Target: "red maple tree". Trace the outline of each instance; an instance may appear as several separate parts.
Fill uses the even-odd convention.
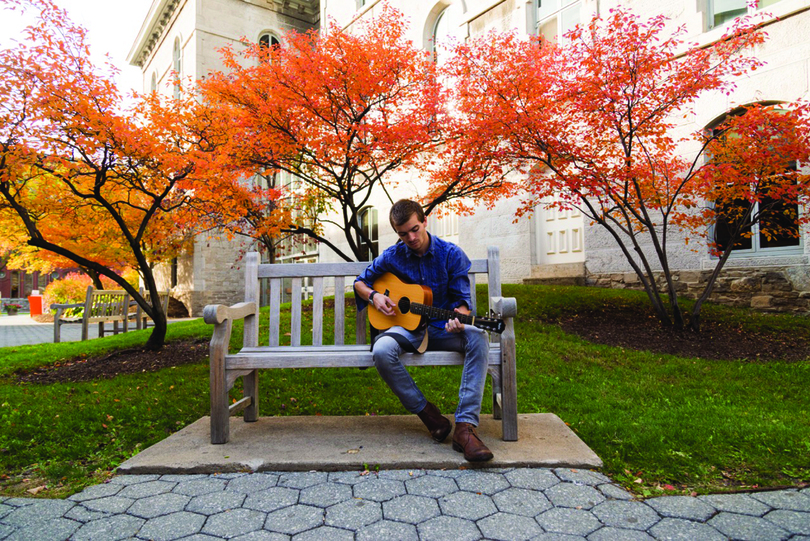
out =
[[[360,24],[356,32],[350,33],[329,22],[320,32],[286,34],[281,47],[269,48],[245,42],[241,53],[227,47],[223,52],[226,70],[209,75],[200,83],[201,109],[211,116],[220,115],[223,121],[208,128],[225,131],[213,138],[226,142],[214,152],[214,160],[225,169],[240,169],[243,175],[258,173],[270,176],[282,171],[304,184],[303,199],[320,212],[317,222],[282,224],[282,233],[301,233],[322,242],[346,260],[364,258],[365,251],[376,257],[378,251],[358,217],[380,190],[391,200],[399,178],[411,179],[407,173],[423,174],[435,168],[437,153],[456,165],[457,175],[447,183],[433,182],[422,198],[428,213],[441,204],[494,200],[494,196],[506,190],[502,177],[482,175],[457,160],[456,146],[450,144],[461,138],[461,126],[453,122],[453,110],[448,105],[433,56],[406,39],[406,23],[400,12],[385,5],[378,15]],[[345,253],[316,227],[330,224],[342,231],[351,253]],[[293,207],[301,206],[297,192],[287,192]],[[334,214],[322,212],[333,208]]]
[[[721,213],[731,211],[730,201],[760,202],[764,196],[790,206],[810,194],[807,175],[786,171],[786,164],[808,160],[808,111],[805,104],[791,104],[777,115],[772,108],[749,108],[745,114],[729,118],[727,129],[742,136],[721,136],[722,131],[699,132],[683,140],[674,136],[679,120],[690,115],[699,98],[708,92],[732,93],[735,78],[760,67],[762,63],[749,51],[766,39],[754,20],[736,19],[725,36],[706,48],[684,42],[682,28],[667,36],[667,18],[660,16],[645,21],[623,9],[616,9],[569,33],[560,45],[511,35],[493,35],[458,48],[453,72],[457,79],[455,98],[467,124],[471,156],[488,141],[490,150],[477,159],[496,160],[522,171],[528,196],[521,212],[526,213],[542,202],[561,209],[575,208],[608,232],[638,276],[662,324],[682,328],[685,322],[668,256],[671,243],[684,243],[683,234],[706,237]],[[747,235],[745,227],[756,222],[764,232],[789,222],[794,226],[808,216],[787,216],[782,220],[765,220],[766,212],[751,212],[732,217],[735,237]],[[736,240],[731,238],[688,322],[697,331],[701,303],[706,299]],[[684,152],[684,145],[691,142],[694,153]],[[663,292],[657,284],[657,274],[663,277]],[[662,294],[669,294],[669,310]]]
[[[146,346],[155,350],[163,345],[167,328],[166,316],[159,301],[153,265],[174,256],[186,240],[197,220],[191,201],[212,197],[232,179],[226,177],[204,178],[197,176],[194,154],[207,146],[190,138],[182,112],[188,108],[162,102],[155,96],[140,99],[128,111],[110,73],[102,71],[90,62],[85,30],[69,21],[66,13],[49,0],[8,0],[7,8],[35,11],[38,19],[25,30],[25,38],[12,48],[0,50],[0,213],[15,223],[16,230],[30,247],[51,252],[101,276],[106,276],[128,292],[156,324]],[[114,271],[127,264],[139,272],[152,301],[148,301]]]

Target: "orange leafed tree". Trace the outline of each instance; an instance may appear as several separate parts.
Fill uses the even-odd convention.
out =
[[[71,23],[63,10],[48,0],[8,0],[6,7],[37,12],[37,21],[26,29],[25,38],[14,47],[0,51],[0,210],[6,219],[11,216],[30,247],[49,251],[99,275],[108,277],[129,293],[156,323],[146,347],[161,348],[166,335],[166,316],[160,304],[152,266],[162,258],[171,257],[179,249],[196,219],[189,204],[194,197],[205,197],[217,191],[212,183],[196,181],[193,155],[198,146],[190,145],[179,108],[161,103],[154,97],[143,99],[128,112],[110,74],[104,73],[90,62],[84,29]],[[152,298],[151,304],[114,271],[126,264],[139,272]]]
[[[253,171],[270,175],[278,171],[291,174],[306,186],[306,197],[336,210],[339,217],[333,224],[342,230],[351,253],[344,253],[309,224],[292,224],[281,228],[284,233],[302,233],[323,242],[346,260],[362,258],[364,244],[373,257],[377,252],[358,218],[375,192],[382,189],[389,198],[396,187],[396,170],[427,170],[430,159],[454,136],[433,56],[407,41],[405,21],[399,12],[385,5],[375,17],[362,23],[356,32],[347,32],[330,23],[319,33],[288,33],[281,47],[270,48],[246,43],[244,51],[223,50],[226,72],[213,74],[200,83],[201,109],[213,110],[227,121],[217,124],[227,130],[227,144],[218,149],[214,159],[224,168],[239,168],[245,173]],[[432,189],[423,203],[429,212],[439,203],[465,197],[475,200],[502,188],[501,178],[474,176],[466,167],[458,167],[464,174],[438,189]],[[319,224],[326,224],[326,216],[319,216]]]
[[[808,159],[808,111],[806,105],[794,104],[777,113],[771,108],[753,108],[728,120],[727,131],[699,132],[683,140],[673,137],[678,122],[691,114],[699,97],[710,92],[732,92],[734,78],[762,66],[749,51],[766,38],[753,21],[739,18],[714,45],[702,48],[685,43],[682,28],[667,36],[665,17],[644,20],[622,9],[616,9],[569,33],[560,45],[508,35],[494,36],[458,48],[454,68],[457,78],[456,99],[474,145],[489,141],[490,150],[479,159],[493,158],[523,171],[528,197],[522,213],[542,202],[562,209],[575,208],[609,233],[639,278],[661,322],[681,328],[685,323],[668,257],[671,243],[684,243],[684,234],[706,237],[722,212],[731,212],[731,201],[754,203],[765,197],[791,205],[810,193],[806,176],[785,167]],[[753,222],[766,231],[807,220],[797,214],[769,221],[761,210],[732,217],[735,235],[742,237]],[[698,331],[700,308],[735,243],[731,239],[688,323]],[[655,279],[660,271],[669,300],[669,310]],[[742,137],[729,135],[735,132],[748,134]]]

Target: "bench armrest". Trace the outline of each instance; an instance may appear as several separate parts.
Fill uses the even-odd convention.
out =
[[[492,297],[492,302],[493,310],[503,318],[508,318],[515,317],[517,313],[516,300],[514,297]]]
[[[247,302],[237,304],[229,307],[224,305],[208,305],[204,307],[203,316],[205,323],[210,324],[217,325],[222,323],[226,320],[232,320],[242,319],[250,315],[254,315],[257,310],[256,302]]]
[[[52,309],[65,309],[82,307],[86,306],[84,302],[80,303],[64,304],[51,304],[50,307]]]

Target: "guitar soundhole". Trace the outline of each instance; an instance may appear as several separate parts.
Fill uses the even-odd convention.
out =
[[[406,297],[402,297],[398,302],[398,307],[400,311],[401,314],[405,314],[409,312],[410,310],[410,300]]]

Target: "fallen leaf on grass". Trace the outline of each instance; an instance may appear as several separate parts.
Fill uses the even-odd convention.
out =
[[[33,495],[36,495],[47,488],[47,485],[43,485],[30,489],[28,489],[27,492]]]

